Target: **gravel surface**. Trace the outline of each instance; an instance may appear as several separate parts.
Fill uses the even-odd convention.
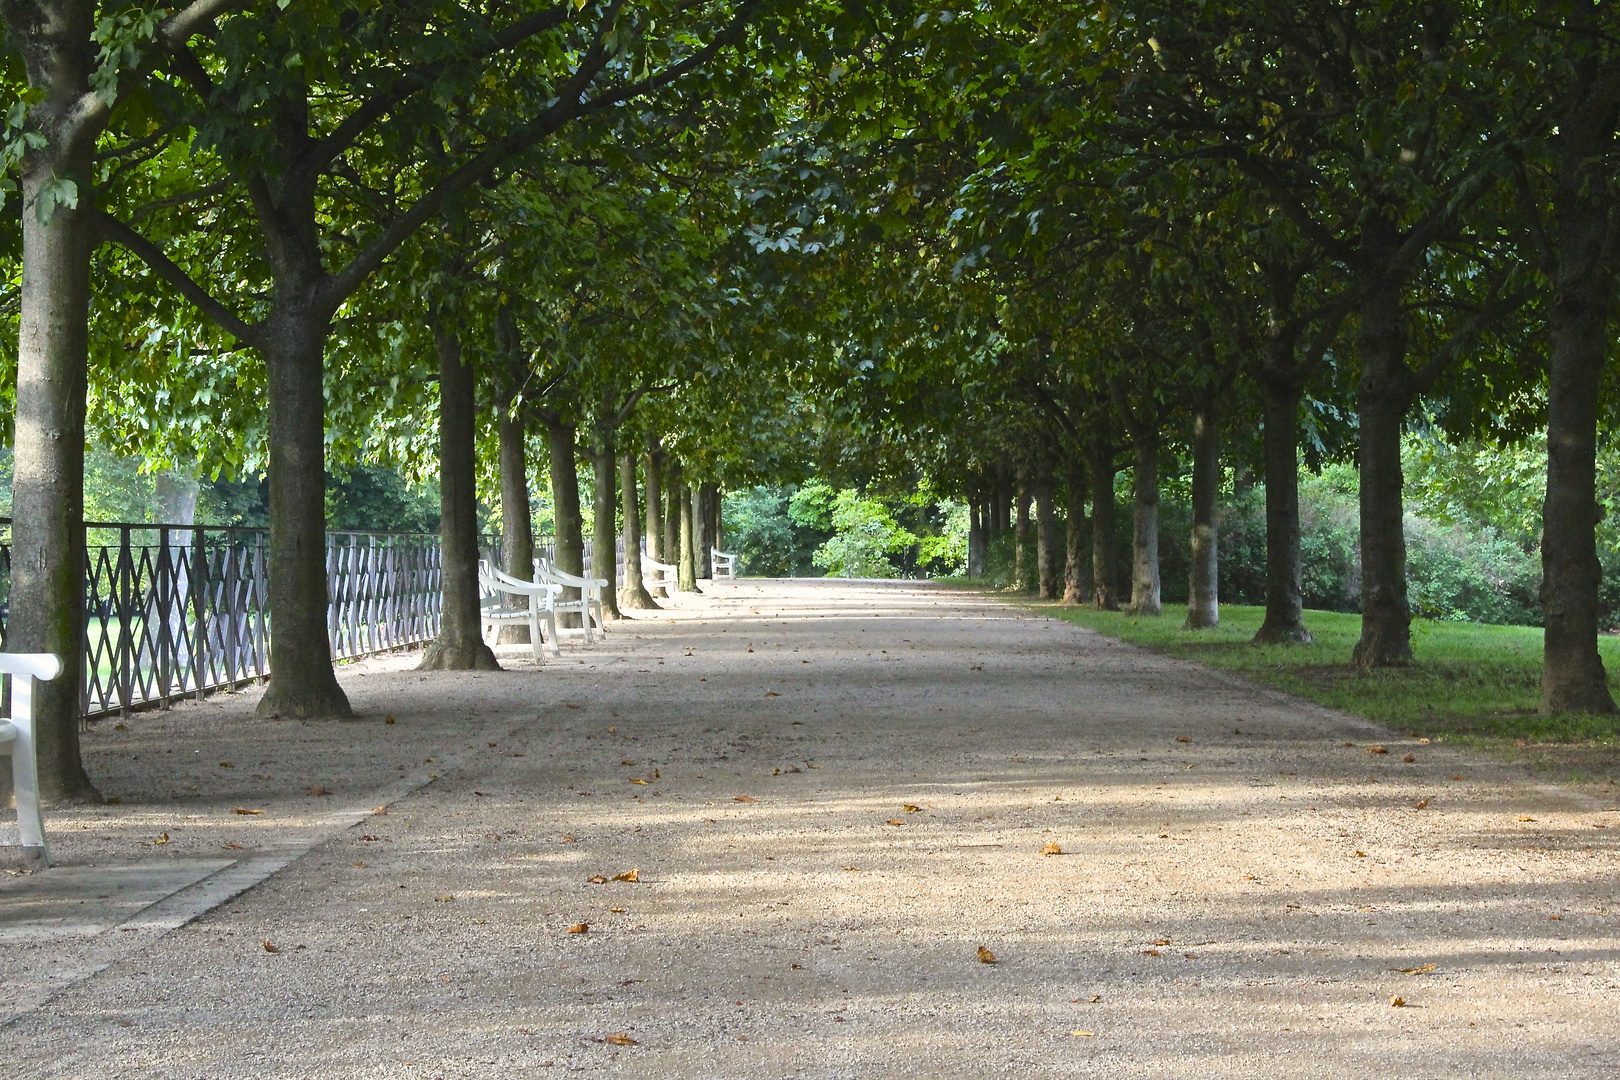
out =
[[[1620,1074],[1620,994],[1615,791],[1545,787],[1514,766],[1391,731],[968,592],[917,584],[745,581],[614,627],[608,641],[536,667],[512,648],[503,674],[415,674],[406,655],[341,669],[360,720],[309,724],[254,720],[250,692],[93,726],[86,760],[111,805],[58,812],[50,823],[64,865],[253,858],[271,850],[309,849],[257,886],[178,929],[134,933],[117,954],[118,928],[0,937],[5,994],[64,990],[0,1028],[0,1062],[9,1077],[531,1077],[578,1071],[629,1077],[1099,1076],[1104,1077],[1612,1077]],[[105,953],[76,974],[51,964],[88,941]]]

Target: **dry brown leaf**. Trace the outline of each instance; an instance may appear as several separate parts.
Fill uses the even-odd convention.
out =
[[[384,723],[392,725],[396,723],[396,719],[392,714],[385,716]]]
[[[1366,752],[1369,754],[1375,754],[1379,755],[1388,753],[1387,747],[1382,746],[1374,746],[1366,748]]]
[[[245,850],[244,846],[233,843],[229,843],[222,845],[222,849],[239,850]]]
[[[621,1032],[606,1036],[603,1041],[611,1045],[622,1046],[630,1046],[639,1045],[638,1041],[631,1038],[627,1033]]]
[[[1095,995],[1088,999],[1088,1003],[1099,1003],[1102,999],[1101,994]]]
[[[127,730],[127,725],[123,723],[118,723],[114,725],[114,730]]]
[[[280,951],[279,947],[273,944],[267,939],[262,942],[262,949],[268,953],[276,953]]]
[[[628,782],[635,785],[645,786],[649,785],[649,781],[638,778],[628,778]]]
[[[234,764],[232,762],[224,761],[219,762],[219,766],[223,768],[233,768]]]
[[[902,804],[902,811],[908,813],[913,813],[920,812],[921,807],[911,804]]]
[[[1407,1004],[1404,998],[1398,995],[1392,995],[1389,1000],[1390,1007],[1403,1007]]]
[[[848,866],[841,867],[842,870],[846,871],[859,872],[861,868],[852,865]]]
[[[582,922],[577,924],[572,925],[567,928],[567,933],[572,934],[584,934],[588,932],[590,924]]]
[[[892,819],[887,821],[886,820],[886,824],[892,826],[902,826],[903,822],[899,820]]]
[[[252,809],[241,807],[236,807],[233,811],[235,814],[248,816],[261,815],[264,811],[260,809]]]
[[[772,697],[781,696],[778,692],[770,691],[772,692],[767,692],[764,696],[768,697]]]
[[[1448,778],[1452,781],[1462,781],[1464,776],[1460,775],[1453,775]]]
[[[309,795],[313,797],[330,796],[333,792],[320,785],[315,785],[307,789]]]
[[[734,796],[733,801],[741,803],[750,803],[759,801],[755,798],[747,795]]]
[[[152,842],[156,845],[167,844],[170,840],[169,835],[165,832]]]
[[[1159,946],[1167,946],[1172,944],[1171,940],[1166,938],[1161,938],[1154,941],[1152,945]]]
[[[1515,821],[1522,822],[1533,822],[1538,820],[1532,816],[1518,816]]]
[[[634,868],[614,876],[612,880],[616,882],[626,882],[635,883],[639,882],[639,870]]]
[[[997,956],[987,948],[981,945],[977,950],[977,957],[981,963],[989,964],[993,964],[997,962]]]
[[[1411,975],[1426,973],[1434,970],[1438,967],[1436,963],[1431,963],[1418,967],[1399,969],[1392,969],[1397,970],[1401,973]]]
[[[1055,842],[1052,842],[1045,845],[1041,850],[1042,855],[1060,855],[1063,853],[1060,845]]]
[[[1357,849],[1354,853],[1354,857],[1359,858],[1363,858],[1367,857],[1365,852]]]
[[[109,805],[119,805],[122,801],[121,797],[115,796],[111,797],[104,798],[104,804]]]
[[[1414,804],[1414,808],[1419,809],[1425,809],[1429,804],[1429,800],[1425,798]]]
[[[587,883],[594,884],[605,884],[608,880],[605,876],[598,874],[587,879]]]
[[[387,808],[384,806],[377,806],[370,812],[374,815],[387,815]]]
[[[355,862],[350,865],[356,868],[368,868],[368,864],[361,862]]]
[[[1075,1030],[1068,1033],[1074,1037],[1094,1037],[1094,1032],[1083,1030]]]
[[[1159,949],[1147,949],[1142,951],[1142,955],[1157,957],[1162,955]]]
[[[1175,741],[1179,743],[1189,743],[1192,741],[1190,737],[1186,736],[1177,736]]]
[[[1404,756],[1403,761],[1407,763],[1414,763],[1416,760],[1415,755],[1409,753]]]
[[[610,913],[625,913],[626,909],[622,907],[610,907]]]

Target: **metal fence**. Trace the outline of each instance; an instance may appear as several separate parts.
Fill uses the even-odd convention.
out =
[[[268,533],[265,529],[91,522],[86,524],[85,667],[80,706],[88,719],[244,685],[268,676],[272,619],[268,604]],[[428,642],[438,634],[442,607],[441,550],[437,534],[335,532],[327,534],[328,634],[334,660],[352,659]],[[10,565],[9,521],[0,520],[0,636],[9,613]]]

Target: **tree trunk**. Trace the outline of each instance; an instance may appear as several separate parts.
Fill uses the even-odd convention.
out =
[[[646,495],[647,513],[646,528],[648,555],[655,561],[668,563],[667,550],[664,541],[665,526],[664,511],[663,455],[661,450],[652,449],[644,456],[644,464],[646,479]]]
[[[679,551],[678,578],[679,586],[683,591],[696,592],[698,577],[697,570],[695,525],[693,509],[693,490],[683,482],[676,487],[674,494],[678,497],[679,533]]]
[[[271,624],[271,672],[268,687],[256,710],[258,716],[297,719],[352,716],[352,710],[334,675],[327,623],[329,601],[325,551],[324,345],[330,330],[329,316],[290,300],[280,304],[261,327],[261,348],[268,374],[270,555],[268,588]]]
[[[1062,548],[1060,544],[1051,470],[1043,461],[1032,484],[1036,513],[1038,594],[1041,599],[1058,600],[1062,592]]]
[[[1266,611],[1263,623],[1253,640],[1257,643],[1308,642],[1313,640],[1303,621],[1301,534],[1298,487],[1298,407],[1302,390],[1296,378],[1275,372],[1292,368],[1292,356],[1262,373],[1258,381],[1263,395],[1267,562]],[[1292,341],[1277,345],[1293,351]]]
[[[984,519],[987,515],[985,505],[980,500],[972,500],[969,504],[969,527],[966,575],[971,579],[976,579],[982,576],[983,570],[985,539]]]
[[[1161,588],[1158,547],[1158,477],[1159,435],[1156,428],[1144,427],[1136,432],[1134,438],[1132,581],[1131,597],[1128,608],[1130,614],[1141,616],[1157,616],[1161,614]]]
[[[694,510],[697,529],[697,574],[700,579],[713,580],[713,563],[711,551],[717,539],[714,506],[718,497],[718,486],[711,483],[704,483],[694,490]]]
[[[1207,397],[1199,404],[1194,417],[1193,447],[1191,560],[1188,611],[1185,627],[1189,629],[1213,628],[1219,624],[1218,580],[1218,553],[1216,516],[1220,474],[1220,464],[1216,404],[1213,397]]]
[[[622,619],[617,600],[619,582],[616,563],[617,506],[616,447],[612,433],[599,432],[592,454],[594,472],[593,496],[594,514],[591,576],[608,582],[601,598],[605,618]]]
[[[1371,280],[1362,299],[1359,343],[1362,371],[1358,394],[1359,433],[1362,632],[1353,654],[1357,667],[1370,668],[1406,663],[1412,656],[1407,595],[1400,450],[1403,421],[1411,402],[1411,377],[1405,363],[1406,338],[1398,284],[1390,274],[1367,275]],[[1377,237],[1393,228],[1380,216],[1364,227],[1364,237],[1372,236],[1371,244],[1381,244]]]
[[[7,651],[54,653],[62,660],[62,675],[38,686],[33,699],[40,794],[48,802],[98,797],[82,765],[78,738],[84,677],[85,548],[83,527],[85,422],[88,343],[89,265],[92,241],[90,214],[93,138],[70,138],[71,106],[85,94],[96,51],[90,44],[96,6],[80,2],[22,4],[9,0],[4,6],[5,21],[26,62],[30,84],[46,96],[30,109],[29,126],[48,141],[25,156],[21,180],[22,267],[15,419],[11,584],[6,641]],[[60,177],[79,184],[79,207],[59,206],[44,225],[39,221],[36,202],[44,186]]]
[[[1116,525],[1116,509],[1114,489],[1115,467],[1112,446],[1102,446],[1095,451],[1088,462],[1092,493],[1092,542],[1093,604],[1099,610],[1118,610],[1114,544]]]
[[[583,577],[583,539],[576,456],[576,425],[554,417],[546,417],[545,424],[547,432],[553,500],[554,528],[554,563],[562,572]],[[583,625],[576,613],[569,612],[558,615],[558,626],[576,628]],[[578,601],[580,589],[565,588],[560,598],[565,601]]]
[[[1594,491],[1598,407],[1608,341],[1615,272],[1605,249],[1615,213],[1599,154],[1613,145],[1608,118],[1582,121],[1572,117],[1559,135],[1561,155],[1554,197],[1558,247],[1549,320],[1548,459],[1543,521],[1541,602],[1545,621],[1541,709],[1548,714],[1567,711],[1613,714],[1616,710],[1597,645],[1602,574],[1596,551],[1595,527],[1601,516]]]
[[[429,315],[439,361],[440,410],[439,415],[442,575],[442,609],[440,633],[425,651],[418,670],[501,670],[490,647],[484,642],[479,601],[475,429],[475,379],[471,363],[465,362],[460,334],[446,323],[442,312],[434,308]]]
[[[1022,590],[1032,587],[1035,571],[1029,526],[1030,522],[1030,510],[1032,497],[1024,469],[1019,469],[1016,483],[1014,539],[1015,544],[1014,577],[1015,588]]]
[[[663,551],[666,563],[678,566],[681,557],[680,534],[682,487],[680,468],[676,466],[665,469],[664,498],[663,502],[664,508]]]
[[[1089,598],[1091,587],[1086,539],[1086,512],[1087,478],[1083,460],[1071,456],[1066,465],[1066,554],[1063,601],[1070,604],[1083,604]]]
[[[504,572],[524,582],[533,580],[534,545],[531,504],[528,485],[526,446],[526,409],[520,404],[514,416],[512,402],[508,401],[499,411],[497,420],[498,438],[498,458],[502,513],[502,542],[505,561]],[[497,641],[503,644],[530,644],[530,627],[524,623],[508,622],[500,625]],[[528,607],[529,597],[509,595],[503,598],[508,605],[520,608]]]
[[[660,608],[645,587],[641,563],[641,524],[636,472],[636,455],[627,449],[619,455],[618,468],[623,521],[624,579],[619,598],[619,606],[623,609],[654,610]]]

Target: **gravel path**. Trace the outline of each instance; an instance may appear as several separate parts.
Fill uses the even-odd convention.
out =
[[[0,923],[0,993],[42,1003],[0,1027],[0,1058],[6,1077],[532,1077],[579,1071],[626,1077],[1098,1076],[1103,1077],[1614,1077],[1620,1073],[1620,940],[1614,796],[1543,787],[1509,765],[1379,728],[975,594],[919,584],[746,582],[615,627],[607,643],[536,667],[514,654],[498,675],[417,675],[403,656],[343,669],[360,721],[306,724],[253,720],[250,692],[96,726],[85,742],[92,774],[121,804],[60,813],[51,821],[65,868],[168,859],[179,878],[206,859],[286,864],[261,884],[181,927]],[[15,900],[30,878],[0,885]]]

